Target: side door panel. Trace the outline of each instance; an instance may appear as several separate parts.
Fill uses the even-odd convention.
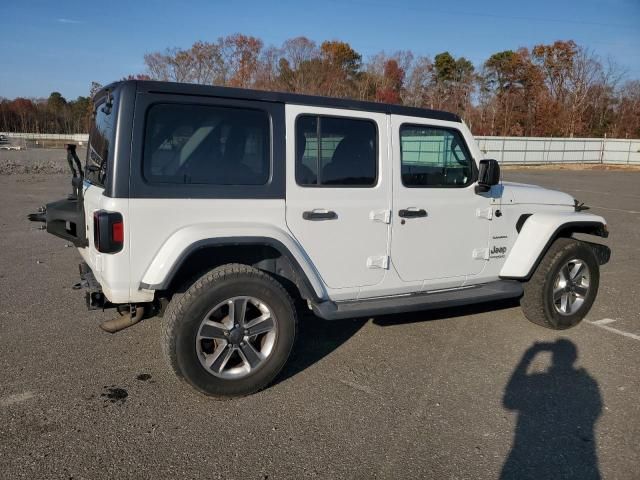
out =
[[[286,105],[287,155],[286,212],[287,226],[310,258],[326,285],[332,289],[351,289],[355,298],[360,287],[376,285],[383,280],[388,265],[390,228],[387,220],[391,205],[390,170],[388,159],[388,116],[384,114],[294,105]],[[377,180],[373,186],[334,185],[305,185],[300,172],[296,170],[296,139],[296,121],[299,116],[310,116],[332,118],[359,119],[374,122],[377,131],[376,150]],[[340,141],[349,141],[345,138],[336,140],[332,146],[330,140],[322,140],[322,148],[341,150]],[[317,146],[312,139],[305,139],[305,149],[302,154]]]
[[[481,273],[486,264],[485,256],[490,234],[491,199],[487,196],[477,195],[474,190],[473,180],[477,174],[471,148],[467,147],[473,139],[464,125],[449,122],[392,115],[394,187],[393,204],[392,262],[400,278],[406,282],[422,280],[437,288],[438,281],[442,280],[443,288],[464,284],[466,280]],[[448,141],[417,136],[400,138],[403,125],[417,126],[416,131],[423,127],[430,131],[453,132],[446,137],[454,138],[457,146],[461,139],[467,144],[456,147],[462,149],[473,165],[473,171],[462,173],[455,161],[452,169],[438,169],[436,162],[432,168],[428,162],[435,162],[453,147]],[[406,175],[407,164],[413,161],[415,170],[422,173],[415,173],[403,180],[402,153],[404,147]],[[421,216],[400,217],[402,210],[421,212]],[[460,176],[460,180],[446,180],[447,174]],[[415,160],[408,160],[411,153]]]

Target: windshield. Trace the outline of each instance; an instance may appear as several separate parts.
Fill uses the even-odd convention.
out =
[[[111,96],[111,101],[107,103],[107,95],[97,101],[94,115],[91,122],[89,142],[85,171],[85,178],[94,185],[104,186],[109,166],[111,151],[113,147],[115,132],[115,125],[117,117],[117,99]],[[111,108],[108,104],[112,104]]]

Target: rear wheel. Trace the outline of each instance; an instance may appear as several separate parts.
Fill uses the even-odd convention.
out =
[[[546,253],[532,277],[524,286],[524,295],[521,301],[521,306],[526,317],[532,322],[545,327],[558,330],[570,328],[576,325],[586,316],[595,300],[599,285],[599,265],[593,250],[583,242],[569,238],[558,238]]]
[[[296,336],[296,315],[292,300],[280,283],[262,271],[246,265],[229,264],[214,269],[200,278],[182,295],[174,296],[163,320],[163,349],[170,365],[178,376],[200,391],[208,395],[220,397],[242,396],[253,393],[267,386],[281,370],[289,356]]]

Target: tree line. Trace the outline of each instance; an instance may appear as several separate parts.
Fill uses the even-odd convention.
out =
[[[0,98],[0,131],[5,132],[40,133],[70,134],[88,132],[91,116],[93,111],[91,97],[102,87],[98,82],[92,82],[88,96],[80,96],[73,100],[68,100],[59,92],[54,91],[45,99],[32,99],[19,97],[11,100]]]
[[[334,40],[317,43],[305,37],[288,38],[281,46],[266,46],[259,38],[235,33],[211,42],[198,41],[188,48],[170,48],[143,56],[147,72],[127,77],[269,90],[369,100],[451,111],[461,116],[476,135],[609,137],[640,138],[640,80],[625,80],[624,71],[612,62],[599,59],[592,51],[569,40],[498,52],[477,66],[467,59],[443,52],[432,57],[417,55],[407,50],[389,54],[381,52],[366,60],[346,42]],[[86,127],[85,96],[69,103],[52,94],[45,102],[21,99],[0,101],[0,130],[53,131],[67,133],[70,129]]]
[[[86,132],[88,127],[87,120],[90,110],[90,98],[81,96],[72,101],[68,101],[58,92],[52,92],[48,99],[37,99],[17,98],[13,100],[0,100],[0,131],[11,132],[46,133],[71,133]]]

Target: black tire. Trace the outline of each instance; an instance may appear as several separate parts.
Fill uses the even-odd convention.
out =
[[[280,283],[264,272],[244,264],[228,264],[213,269],[201,277],[190,286],[184,294],[174,295],[165,313],[162,326],[162,346],[166,359],[177,376],[199,391],[209,396],[223,398],[245,396],[256,392],[268,386],[282,369],[289,356],[295,341],[297,329],[297,318],[292,299]],[[241,378],[220,378],[205,369],[196,350],[196,337],[202,321],[209,310],[228,299],[240,296],[249,296],[258,299],[268,306],[276,318],[276,334],[272,349],[264,361],[253,371]]]
[[[592,248],[583,242],[570,238],[557,238],[548,250],[530,279],[524,286],[524,294],[521,300],[521,307],[527,319],[536,324],[550,329],[559,330],[567,329],[576,325],[587,315],[595,300],[599,285],[599,264]],[[561,268],[568,262],[574,259],[583,260],[589,268],[589,287],[583,302],[573,314],[561,314],[555,307],[553,297],[554,284]]]

